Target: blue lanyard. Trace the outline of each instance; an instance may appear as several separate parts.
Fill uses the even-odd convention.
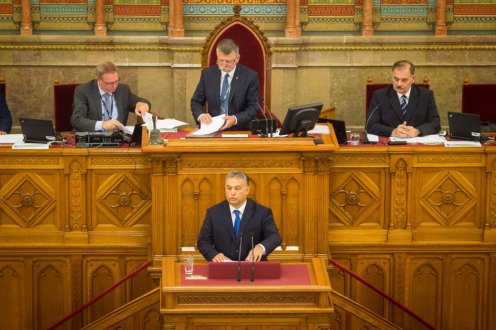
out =
[[[109,111],[107,109],[106,104],[104,99],[104,95],[105,94],[101,95],[101,99],[103,106],[104,110],[106,113],[109,119],[112,119],[113,106],[114,98],[113,93],[111,93],[110,96],[111,101],[110,106],[110,114]]]

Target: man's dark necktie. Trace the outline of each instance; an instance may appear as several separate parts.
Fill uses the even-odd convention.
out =
[[[239,232],[241,219],[240,218],[240,213],[242,213],[238,210],[234,210],[235,216],[234,228],[236,240],[238,238],[238,234]]]
[[[402,95],[401,100],[401,105],[400,103],[403,119],[405,119],[405,117],[407,110],[408,105],[407,100],[407,99],[406,95]]]
[[[229,83],[228,78],[229,80],[229,74],[226,74],[223,81],[220,98],[221,102],[221,114],[227,115],[228,113],[228,109],[229,89]]]
[[[105,99],[104,104],[105,109],[103,119],[104,121],[112,119],[111,118],[112,113],[110,97],[111,96],[109,93],[105,93],[104,96]]]

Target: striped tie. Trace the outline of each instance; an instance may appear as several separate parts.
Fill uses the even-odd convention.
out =
[[[406,114],[408,105],[407,102],[407,97],[406,95],[402,95],[401,99],[401,103],[400,105],[402,113],[403,119],[404,119]]]
[[[220,98],[221,100],[221,114],[225,114],[226,116],[228,113],[228,101],[230,88],[228,78],[229,80],[229,74],[226,74],[223,81]]]

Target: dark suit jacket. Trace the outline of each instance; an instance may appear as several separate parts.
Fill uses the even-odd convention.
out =
[[[10,133],[12,125],[12,119],[11,114],[8,108],[5,97],[2,92],[1,90],[0,92],[0,131]]]
[[[228,115],[234,115],[237,119],[237,124],[230,129],[235,130],[251,130],[251,120],[255,119],[259,110],[258,104],[259,98],[259,83],[258,74],[251,69],[241,64],[237,64],[234,76],[232,79],[229,97]],[[197,87],[191,99],[191,109],[195,122],[201,114],[205,113],[205,104],[208,104],[208,111],[212,117],[220,115],[220,92],[221,72],[217,66],[212,66],[203,70]]]
[[[236,240],[228,202],[224,201],[208,209],[199,235],[197,245],[199,250],[207,261],[211,261],[218,253],[222,253],[231,260],[238,260],[238,252],[240,241],[240,237],[243,236],[241,256],[241,260],[245,259],[251,249],[251,238],[253,235],[254,245],[261,244],[266,248],[266,254],[262,260],[266,260],[268,255],[277,247],[281,244],[281,239],[273,218],[272,211],[268,208],[248,199],[241,221],[238,240]]]
[[[420,131],[420,135],[426,135],[438,133],[440,129],[440,119],[436,105],[433,92],[423,87],[412,84],[405,121],[403,118],[398,97],[396,91],[391,86],[378,90],[373,94],[368,113],[367,112],[368,123],[366,128],[368,133],[384,136],[390,136],[393,130],[399,125],[406,121],[407,125],[415,127]],[[374,113],[370,112],[378,105],[380,106]]]
[[[96,79],[87,83],[79,85],[74,91],[73,112],[71,118],[72,127],[77,131],[89,132],[94,131],[96,122],[102,120],[102,105],[101,98]],[[149,101],[133,94],[128,86],[124,84],[119,84],[114,94],[115,101],[118,111],[118,120],[124,125],[126,125],[129,112],[134,112],[136,103],[139,102],[144,102],[148,104],[151,110],[151,105]]]

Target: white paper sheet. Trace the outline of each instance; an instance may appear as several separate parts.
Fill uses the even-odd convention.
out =
[[[191,133],[193,135],[198,136],[211,134],[217,132],[224,125],[225,121],[224,119],[225,115],[218,115],[220,116],[212,117],[212,120],[210,124],[202,124],[199,130],[196,131]]]
[[[12,144],[20,142],[23,142],[23,138],[24,138],[23,134],[7,134],[5,135],[0,135],[0,144]]]
[[[390,137],[391,142],[392,141],[405,141],[408,143],[430,144],[437,143],[442,143],[446,142],[446,139],[442,136],[436,134],[434,135],[430,135],[419,137],[408,138]]]
[[[13,143],[12,149],[37,149],[35,150],[42,149],[49,149],[49,147],[48,143],[30,143],[18,142],[14,144]]]

